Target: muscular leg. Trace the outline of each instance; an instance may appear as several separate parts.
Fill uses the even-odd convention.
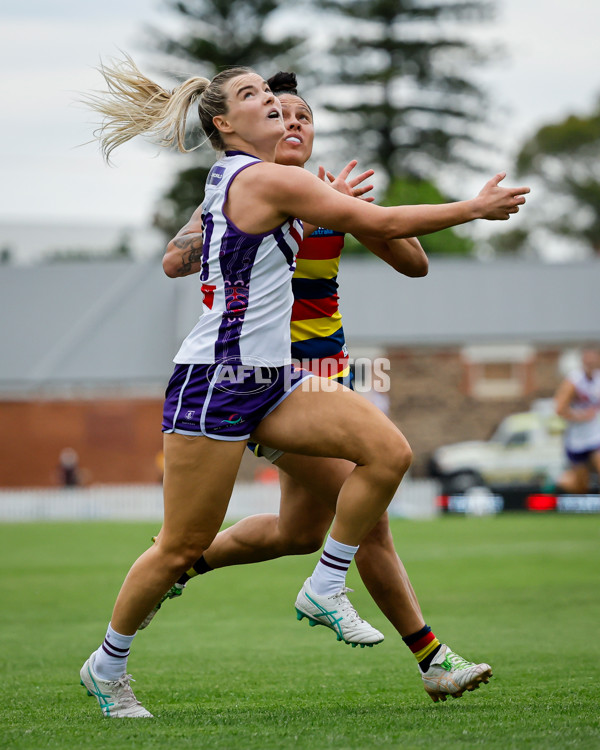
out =
[[[387,511],[363,540],[355,557],[356,564],[362,580],[376,604],[402,637],[418,632],[425,624],[418,601],[407,572],[395,549],[389,525]]]
[[[111,620],[114,630],[124,635],[133,635],[144,618],[161,596],[178,578],[210,545],[223,521],[246,441],[218,441],[203,437],[191,437],[168,433],[164,438],[165,469],[164,486],[164,523],[157,543],[141,555],[131,568],[118,595]]]
[[[258,562],[287,555],[306,554],[314,552],[320,548],[334,516],[337,497],[342,484],[353,468],[352,464],[340,459],[327,459],[289,454],[285,454],[275,463],[280,470],[281,496],[279,514],[260,514],[243,519],[225,530],[220,532],[204,555],[205,560],[211,568]]]
[[[211,568],[256,562],[286,555],[311,553],[320,548],[335,511],[337,496],[345,480],[352,473],[353,465],[345,460],[285,454],[275,463],[280,470],[281,491],[280,515],[262,514],[244,519],[218,534],[203,557]],[[414,591],[407,573],[394,547],[386,512],[364,539],[355,558],[361,578],[377,605],[402,637],[421,630],[425,623]]]
[[[345,459],[355,464],[339,493],[331,536],[343,545],[357,546],[375,525],[386,509],[411,461],[412,453],[406,439],[393,423],[379,410],[359,395],[340,385],[326,381],[328,393],[321,390],[320,379],[315,378],[308,381],[315,390],[296,389],[268,416],[262,421],[253,436],[258,442],[291,453],[332,456]]]
[[[277,463],[281,471],[281,517],[265,514],[246,519],[218,534],[204,556],[212,568],[271,559],[282,555],[308,553],[319,548],[333,514],[339,489],[354,470],[352,463],[342,460],[284,454]],[[407,573],[395,550],[389,527],[388,515],[384,513],[364,539],[355,559],[362,579],[377,605],[402,637],[419,662],[426,689],[435,700],[445,700],[447,694],[461,695],[465,688],[470,690],[489,679],[492,671],[487,664],[472,664],[463,660],[438,641],[425,624],[418,602]],[[442,666],[431,665],[434,657],[443,661]],[[452,662],[458,658],[458,667]]]

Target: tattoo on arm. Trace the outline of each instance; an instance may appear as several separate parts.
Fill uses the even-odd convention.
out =
[[[181,265],[178,271],[181,276],[186,275],[190,273],[192,266],[196,263],[201,262],[202,258],[202,253],[203,235],[199,233],[197,234],[183,235],[182,237],[174,239],[173,243],[178,249],[182,251],[181,256]]]

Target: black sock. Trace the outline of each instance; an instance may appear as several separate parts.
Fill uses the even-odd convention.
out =
[[[213,569],[205,560],[204,556],[201,556],[193,565],[191,569],[186,572],[178,579],[177,583],[184,585],[193,577],[212,571]]]

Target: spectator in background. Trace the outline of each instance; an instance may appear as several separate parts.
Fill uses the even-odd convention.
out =
[[[81,482],[81,476],[79,466],[79,457],[76,451],[70,447],[66,447],[60,452],[58,470],[59,482],[62,487],[73,487],[80,486]]]
[[[560,489],[567,492],[584,494],[590,491],[591,469],[600,475],[600,350],[596,347],[583,349],[580,367],[570,372],[560,385],[555,396],[555,409],[557,414],[569,422],[565,435],[565,451],[571,466],[562,475],[558,483]]]

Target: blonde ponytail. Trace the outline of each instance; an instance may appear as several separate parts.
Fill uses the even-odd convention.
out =
[[[109,65],[101,64],[99,69],[107,85],[107,90],[84,97],[85,103],[104,117],[103,122],[94,134],[100,142],[103,155],[107,162],[114,149],[138,135],[145,134],[157,139],[160,145],[167,147],[176,144],[178,149],[183,152],[190,151],[185,146],[185,132],[188,110],[193,101],[202,95],[211,83],[208,79],[199,77],[190,78],[170,92],[148,78],[139,70],[130,56],[125,54],[125,59],[114,61]]]

